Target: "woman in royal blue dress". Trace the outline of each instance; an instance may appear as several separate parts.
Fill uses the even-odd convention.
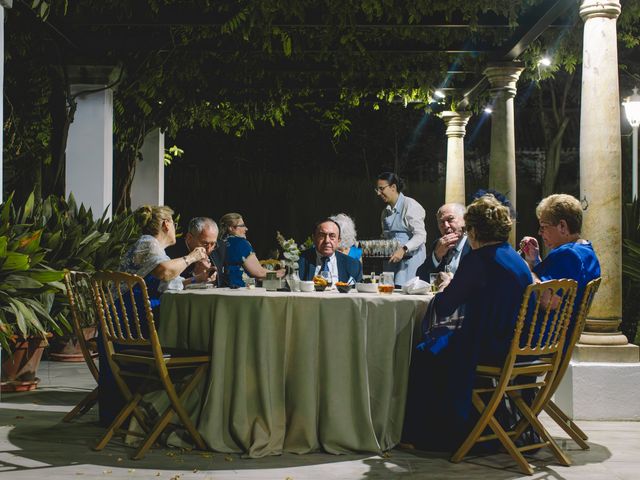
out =
[[[507,242],[512,226],[509,210],[492,195],[484,195],[470,204],[464,217],[472,251],[462,260],[454,277],[446,276],[433,300],[437,317],[451,316],[460,306],[465,306],[465,316],[461,326],[450,336],[448,345],[436,355],[427,350],[414,352],[411,365],[403,434],[403,441],[425,450],[454,450],[467,435],[477,417],[471,402],[471,394],[475,380],[475,370],[478,363],[501,365],[509,349],[524,290],[532,281],[532,274],[524,261]]]
[[[119,271],[138,275],[144,279],[152,309],[157,309],[160,303],[160,295],[167,290],[182,290],[186,284],[205,281],[207,272],[185,279],[179,275],[190,265],[207,257],[206,250],[202,247],[197,247],[186,256],[172,259],[165,253],[165,248],[176,243],[176,235],[172,209],[165,206],[142,206],[134,212],[134,216],[143,234],[124,255],[119,266]],[[98,338],[98,350],[100,362],[99,377],[99,417],[101,425],[108,426],[113,420],[124,404],[108,363],[101,334]],[[144,309],[141,292],[133,291],[138,312],[141,316],[141,328],[145,334]],[[125,306],[128,311],[127,318],[133,318],[129,297],[125,296]]]
[[[224,241],[226,246],[225,271],[227,274],[229,286],[234,288],[246,286],[243,278],[243,274],[259,279],[265,279],[268,271],[261,265],[250,243],[246,238],[248,229],[241,215],[237,213],[227,213],[219,220],[220,236],[220,241]],[[285,269],[276,270],[277,277],[282,278],[286,273]]]
[[[586,285],[592,280],[601,276],[600,265],[591,243],[581,238],[582,218],[582,210],[580,202],[575,197],[565,194],[554,194],[543,199],[535,210],[539,223],[539,233],[545,246],[549,251],[545,259],[541,261],[538,241],[532,237],[524,237],[520,243],[520,248],[523,252],[536,281],[567,278],[576,280],[579,284],[574,306],[572,321],[575,316],[582,299]],[[566,338],[570,338],[575,323],[571,321]]]

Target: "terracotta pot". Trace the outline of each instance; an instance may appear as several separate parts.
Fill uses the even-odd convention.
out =
[[[56,361],[75,362],[84,362],[85,360],[78,340],[75,335],[66,335],[64,336],[55,336],[50,340],[49,356],[50,360]],[[83,328],[85,342],[96,338],[97,328],[95,326]],[[93,357],[97,356],[97,352],[92,352]]]
[[[17,338],[12,341],[12,354],[3,353],[3,358],[1,372],[2,373],[0,387],[0,392],[14,392],[32,390],[36,388],[39,380],[36,376],[37,369],[40,363],[44,349],[47,345],[47,341],[41,337],[35,337],[23,338]]]

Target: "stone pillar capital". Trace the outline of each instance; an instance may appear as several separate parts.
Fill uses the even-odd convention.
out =
[[[603,17],[612,19],[616,19],[621,13],[621,5],[619,0],[583,0],[579,8],[579,14],[585,23],[588,19],[598,17]]]
[[[6,9],[8,9],[12,8],[13,0],[0,0],[0,6],[1,6]]]
[[[519,77],[524,68],[523,64],[519,62],[505,62],[501,63],[491,64],[485,69],[483,73],[489,81],[491,86],[490,90],[494,95],[503,92],[514,98],[517,91],[516,84]]]
[[[446,132],[447,137],[455,137],[464,138],[466,131],[466,126],[471,116],[471,112],[463,111],[458,112],[454,111],[444,111],[440,115],[447,127]]]
[[[120,75],[120,67],[112,65],[70,65],[68,68],[68,75],[70,84],[95,85],[108,85],[114,83]]]

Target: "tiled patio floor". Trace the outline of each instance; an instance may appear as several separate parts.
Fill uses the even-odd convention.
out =
[[[537,470],[533,477],[522,476],[507,455],[471,458],[460,464],[452,464],[442,455],[393,450],[388,458],[361,455],[337,456],[324,454],[298,455],[289,454],[259,459],[244,459],[237,455],[199,452],[183,452],[168,449],[152,451],[141,462],[128,459],[131,450],[118,442],[111,443],[103,452],[94,452],[89,447],[97,438],[101,430],[97,425],[94,411],[69,424],[61,423],[62,416],[94,386],[84,364],[66,364],[43,362],[39,374],[42,380],[37,392],[3,395],[0,401],[0,479],[40,479],[44,480],[94,478],[106,479],[149,478],[180,480],[195,479],[272,479],[276,480],[341,479],[513,479],[521,478],[582,480],[601,479],[623,479],[636,480],[640,478],[640,422],[580,422],[590,437],[591,450],[584,452],[554,429],[563,447],[568,449],[574,462],[572,468],[556,465],[548,452],[541,453],[530,460]]]

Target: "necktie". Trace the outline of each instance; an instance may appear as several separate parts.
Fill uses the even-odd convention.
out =
[[[456,248],[451,248],[443,257],[441,263],[442,266],[446,266],[450,263],[454,256],[456,252]]]
[[[329,272],[329,257],[324,256],[322,257],[321,258],[321,262],[322,262],[320,271],[323,272]]]

